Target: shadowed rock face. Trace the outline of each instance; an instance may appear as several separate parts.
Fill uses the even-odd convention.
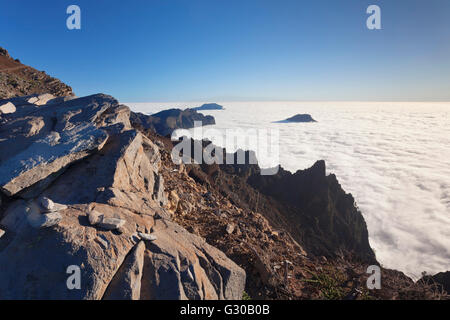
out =
[[[1,189],[0,224],[5,232],[0,239],[0,299],[142,299],[151,298],[179,299],[183,298],[202,299],[240,299],[245,285],[245,272],[221,252],[169,220],[171,216],[166,209],[167,198],[164,188],[164,180],[159,172],[161,161],[159,148],[148,138],[130,126],[130,110],[109,96],[100,94],[77,99],[61,99],[56,101],[51,97],[23,97],[10,100],[18,110],[1,117],[0,146],[2,152],[0,158],[0,183]],[[66,271],[69,266],[79,266],[82,286],[80,290],[68,290],[66,283],[68,275]]]
[[[303,248],[310,253],[318,256],[335,257],[342,252],[352,252],[353,256],[363,261],[371,263],[376,263],[375,255],[369,244],[367,227],[362,215],[355,206],[355,201],[352,195],[345,193],[334,174],[326,175],[325,161],[318,161],[310,168],[292,173],[281,168],[273,175],[261,175],[261,170],[258,165],[253,164],[239,165],[194,165],[188,167],[189,175],[196,181],[210,186],[217,189],[242,208],[248,208],[262,214],[274,225],[289,231],[293,238],[301,244]],[[202,149],[211,143],[207,141],[200,142],[191,140],[192,150],[195,144],[201,144]],[[245,152],[246,164],[254,156],[254,152]],[[224,154],[222,158],[226,159],[226,151],[221,149]],[[236,153],[231,156],[236,160]]]
[[[423,280],[427,283],[435,283],[442,287],[442,289],[448,293],[450,292],[450,271],[445,271],[447,272],[441,272],[436,274],[432,276],[425,276],[421,279]]]
[[[194,121],[200,121],[204,125],[211,125],[215,124],[215,119],[211,116],[205,116],[192,109],[181,110],[179,109],[168,109],[170,110],[165,110],[150,116],[139,113],[132,113],[131,118],[132,125],[143,130],[151,130],[163,136],[171,135],[174,130],[179,129],[189,129],[194,127]]]

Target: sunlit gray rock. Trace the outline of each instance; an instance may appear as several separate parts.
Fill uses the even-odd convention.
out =
[[[14,104],[10,102],[5,102],[7,103],[0,103],[0,114],[4,114],[13,113],[16,111],[16,108]]]

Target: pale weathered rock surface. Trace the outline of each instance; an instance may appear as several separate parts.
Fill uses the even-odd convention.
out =
[[[225,256],[222,252],[206,243],[204,239],[192,234],[173,222],[161,219],[155,221],[153,231],[158,239],[147,243],[147,250],[145,255],[144,274],[142,285],[141,299],[241,299],[244,290],[246,276],[245,271]]]
[[[240,298],[245,285],[245,272],[218,250],[206,244],[204,240],[192,234],[169,220],[171,216],[163,206],[168,201],[160,171],[161,157],[158,147],[148,138],[130,126],[130,110],[107,95],[94,95],[89,97],[74,99],[53,98],[49,96],[15,98],[18,107],[14,115],[2,115],[0,129],[0,148],[9,152],[0,154],[0,190],[6,197],[7,206],[2,214],[0,224],[8,236],[2,238],[0,249],[0,299],[107,299],[178,298],[209,299]],[[81,274],[82,290],[69,290],[66,282],[69,276],[66,271],[69,266],[79,266]],[[179,275],[178,282],[174,282],[173,275]],[[172,259],[178,259],[180,263],[171,263]]]
[[[7,247],[0,252],[0,264],[2,268],[0,275],[0,299],[101,299],[109,283],[133,245],[128,237],[132,234],[132,230],[126,229],[124,234],[116,235],[110,232],[103,232],[89,226],[87,222],[85,213],[88,209],[86,205],[77,205],[64,211],[63,218],[59,224],[51,228],[35,229],[24,221],[16,223],[17,227],[14,231],[15,235]],[[81,280],[83,284],[81,290],[68,290],[66,283],[68,275],[65,270],[72,265],[81,267]],[[97,204],[96,209],[107,214],[119,213],[128,220],[140,219],[134,213],[123,209]],[[105,248],[95,240],[98,234],[102,235],[109,244],[109,249]]]
[[[4,218],[0,222],[4,226],[13,231],[15,231],[19,228],[21,223],[26,222],[34,228],[42,228],[54,226],[62,220],[62,214],[58,211],[65,210],[67,206],[55,204],[55,208],[61,209],[59,210],[47,211],[41,207],[39,202],[35,201],[30,201],[26,202],[20,200],[15,202],[6,210]]]
[[[125,222],[125,220],[118,218],[106,218],[104,217],[101,221],[97,223],[98,226],[106,230],[115,230],[120,228],[124,226]]]
[[[155,114],[149,115],[145,115],[141,113],[131,113],[130,120],[131,118],[132,125],[143,130],[152,130],[163,136],[172,134],[174,130],[182,128],[186,129],[193,128],[196,122],[200,123],[203,125],[211,125],[215,124],[215,120],[213,116],[207,115],[206,116],[192,109],[180,110],[182,109],[171,109],[167,110],[164,110]]]
[[[0,188],[8,196],[14,195],[36,184],[38,189],[42,190],[72,163],[86,157],[102,148],[108,136],[107,132],[99,127],[98,122],[102,121],[102,116],[110,107],[118,105],[117,101],[111,97],[103,95],[96,95],[72,100],[60,104],[45,106],[33,105],[16,113],[20,113],[14,118],[6,119],[0,130],[0,148],[10,152],[0,155]]]
[[[226,228],[226,232],[229,234],[232,234],[233,233],[235,229],[235,225],[230,223],[231,224],[228,224]]]
[[[24,65],[17,59],[12,58],[8,53],[6,49],[0,48],[0,99],[33,94],[46,93],[50,93],[56,96],[67,96],[73,94],[71,87],[63,83],[59,80],[48,75],[43,71],[37,70],[29,66]],[[37,48],[29,48],[29,50],[34,50]]]
[[[92,210],[88,215],[89,222],[91,225],[95,225],[99,223],[103,218],[103,214],[99,213],[98,211]]]
[[[35,228],[42,228],[51,227],[58,224],[62,219],[61,213],[57,212],[51,212],[53,213],[42,214],[32,219],[29,217],[29,224]]]
[[[41,197],[43,198],[39,199],[39,203],[44,210],[52,211],[53,210],[55,206],[54,202],[50,199],[46,197]]]
[[[26,97],[24,100],[26,103],[33,104],[39,106],[45,105],[46,104],[51,100],[55,99],[55,96],[51,95],[53,94],[46,93],[44,94],[37,94]]]

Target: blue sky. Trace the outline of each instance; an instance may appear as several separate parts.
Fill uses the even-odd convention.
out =
[[[133,0],[123,1],[101,0],[55,0],[23,1],[0,1],[0,45],[24,63],[45,71],[69,84],[79,96],[100,92],[108,93],[125,102],[152,101],[275,100],[450,100],[450,0],[308,0]],[[380,5],[382,15],[382,30],[367,30],[366,25],[366,8],[372,4]],[[66,8],[73,3],[81,7],[82,30],[71,30],[66,29]]]

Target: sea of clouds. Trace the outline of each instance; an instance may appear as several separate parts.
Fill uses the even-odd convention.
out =
[[[316,160],[323,159],[327,162],[327,172],[336,174],[345,191],[352,193],[368,225],[370,242],[383,266],[400,270],[417,279],[423,271],[434,273],[450,269],[450,103],[324,102],[221,102],[226,110],[202,112],[215,116],[217,125],[213,128],[223,131],[232,128],[248,129],[265,128],[279,130],[279,161],[284,168],[293,171],[310,167]],[[149,114],[172,107],[187,108],[201,105],[201,103],[127,103],[133,110]],[[309,113],[318,123],[273,123],[300,113]],[[218,141],[214,133],[209,139]]]

